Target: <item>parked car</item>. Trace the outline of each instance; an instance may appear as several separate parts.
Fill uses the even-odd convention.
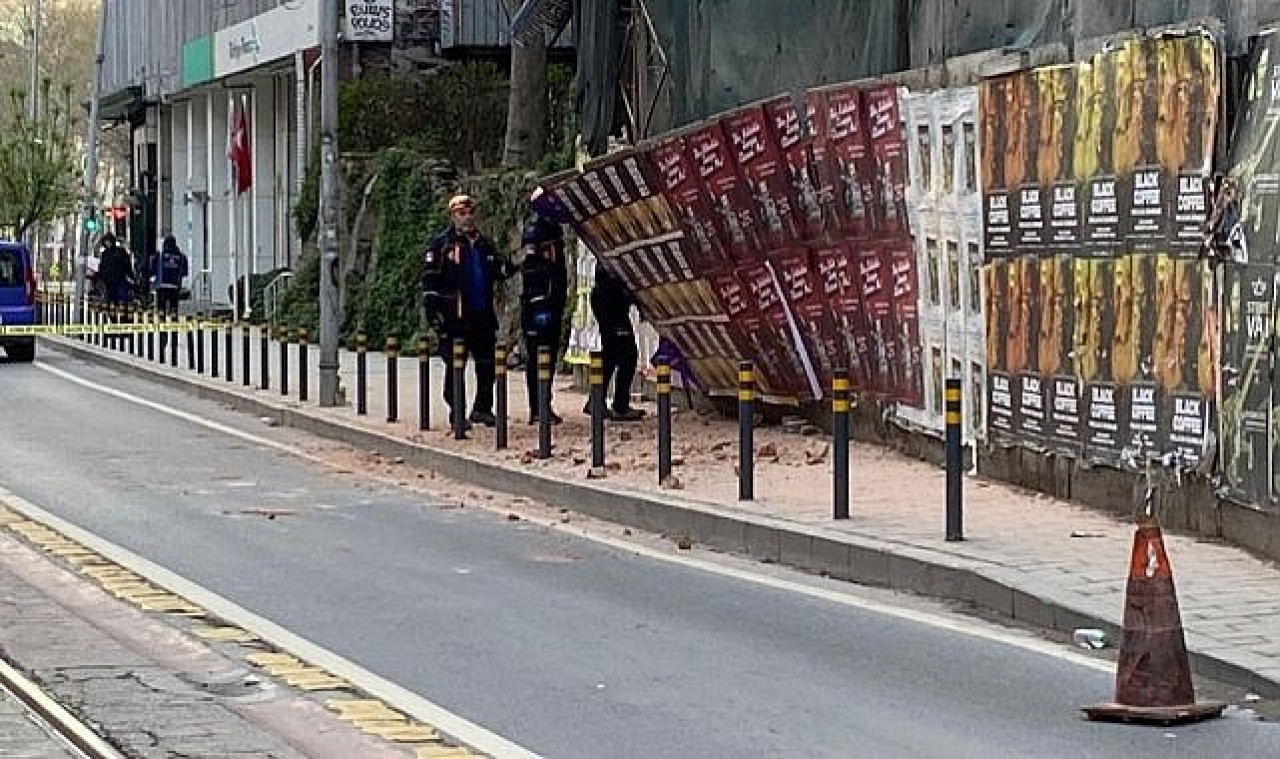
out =
[[[35,324],[37,313],[35,301],[36,291],[35,273],[31,254],[24,244],[0,241],[0,326],[18,326]],[[16,337],[0,335],[0,346],[12,360],[20,362],[32,362],[35,356],[35,338],[31,336]]]

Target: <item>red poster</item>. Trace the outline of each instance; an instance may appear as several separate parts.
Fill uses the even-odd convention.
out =
[[[919,330],[917,265],[915,252],[908,245],[895,247],[891,252],[893,313],[898,360],[894,365],[895,371],[896,399],[919,408],[923,402],[923,363]]]
[[[684,137],[676,135],[658,142],[646,154],[652,171],[669,206],[678,215],[687,240],[686,252],[697,271],[706,271],[722,266],[728,257],[728,247],[720,236],[719,228],[713,221],[715,214],[710,198],[704,190],[688,156]]]
[[[840,183],[840,172],[837,158],[828,136],[828,110],[826,90],[812,90],[806,93],[806,123],[812,137],[810,148],[811,171],[815,184],[814,198],[821,212],[823,232],[817,239],[828,237],[836,239],[842,236],[842,230],[845,226],[839,205],[836,200]]]
[[[818,183],[811,157],[812,132],[807,137],[802,128],[800,115],[791,99],[787,97],[772,101],[765,106],[771,118],[788,184],[788,195],[796,218],[801,227],[800,236],[807,240],[820,240],[824,233],[817,191]]]
[[[861,91],[852,85],[825,90],[826,115],[827,165],[832,174],[831,184],[840,224],[838,229],[843,237],[858,240],[866,239],[871,236],[873,220],[867,209],[873,206],[875,201],[875,171],[869,148],[867,131],[864,121],[864,105]]]
[[[754,202],[746,183],[738,173],[728,137],[717,121],[689,133],[686,142],[688,155],[709,198],[723,239],[727,240],[732,256],[740,262],[761,258],[766,248],[759,236],[762,231],[754,216]]]
[[[872,390],[874,360],[870,335],[863,301],[857,256],[842,244],[816,251],[813,257],[822,291],[835,323],[844,361],[850,372],[855,388],[865,391]]]
[[[852,369],[845,361],[845,354],[833,315],[833,309],[808,252],[803,249],[790,251],[776,259],[774,265],[779,281],[810,355],[816,363],[815,367],[823,389],[829,388],[834,368]]]
[[[754,361],[758,381],[761,392],[772,395],[791,395],[790,387],[793,383],[788,382],[786,376],[789,362],[774,338],[771,320],[758,309],[756,296],[734,270],[725,270],[707,277],[731,323],[733,333],[739,346],[739,359]]]
[[[784,297],[773,271],[768,263],[760,262],[738,269],[738,276],[748,289],[758,312],[764,316],[771,333],[769,340],[775,352],[769,358],[770,365],[779,367],[779,380],[784,383],[782,394],[789,398],[808,398],[813,396],[805,366],[805,346],[796,342]]]
[[[755,217],[762,222],[760,237],[769,253],[793,244],[802,238],[802,229],[791,197],[788,179],[780,148],[769,125],[769,117],[763,107],[756,106],[732,113],[723,120],[722,124],[732,146],[737,166],[755,203]]]
[[[892,396],[895,390],[894,367],[899,360],[898,351],[899,345],[894,333],[891,256],[884,251],[871,248],[863,248],[858,251],[857,256],[865,319],[869,329],[868,337],[870,385],[873,391],[880,394]]]
[[[897,89],[896,85],[885,85],[864,92],[870,142],[874,159],[876,176],[875,187],[876,201],[874,205],[878,234],[882,236],[910,235],[907,219],[906,198],[907,157],[902,134]]]

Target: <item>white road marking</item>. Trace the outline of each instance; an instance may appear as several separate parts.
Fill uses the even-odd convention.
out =
[[[588,531],[576,533],[592,541],[649,558],[837,604],[925,625],[955,633],[1004,644],[1099,671],[1113,672],[1115,664],[1078,653],[1057,643],[956,618],[914,609],[903,608],[829,589],[727,566],[690,556],[681,556],[617,538]],[[330,468],[329,462],[292,446],[264,438],[129,394],[70,374],[37,362],[37,366],[77,384],[234,437],[278,450]],[[546,527],[563,528],[557,521],[530,519]]]

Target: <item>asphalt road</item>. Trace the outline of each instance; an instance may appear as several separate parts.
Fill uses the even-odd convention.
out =
[[[0,485],[109,541],[117,543],[511,740],[549,757],[979,757],[1280,756],[1280,727],[1235,714],[1225,720],[1169,730],[1093,724],[1081,719],[1077,706],[1110,697],[1111,675],[1064,658],[642,556],[478,509],[443,509],[414,493],[333,473],[323,467],[73,384],[37,367],[0,363]],[[263,435],[294,436],[200,400],[45,352],[40,361],[93,380]],[[269,521],[238,514],[243,508],[289,508],[298,514]]]

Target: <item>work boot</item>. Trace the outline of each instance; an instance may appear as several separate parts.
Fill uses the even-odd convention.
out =
[[[483,425],[491,428],[496,426],[496,418],[493,413],[487,411],[477,410],[473,410],[469,416],[469,420],[474,423]]]
[[[561,417],[553,411],[550,414],[550,422],[552,426],[559,425],[564,421]],[[528,421],[528,425],[532,426],[537,424],[539,420],[538,414],[535,412],[531,412]]]
[[[603,418],[606,420],[611,420],[615,414],[606,406],[603,411]],[[583,414],[589,416],[591,415],[591,403],[589,399],[583,408]]]
[[[469,420],[463,419],[462,422],[462,428],[464,432],[471,430],[473,425]],[[450,425],[449,429],[452,430],[453,428],[453,420],[451,417],[450,421]]]
[[[629,408],[622,410],[617,410],[613,411],[610,417],[613,421],[627,422],[638,421],[644,418],[646,412],[640,409]]]

